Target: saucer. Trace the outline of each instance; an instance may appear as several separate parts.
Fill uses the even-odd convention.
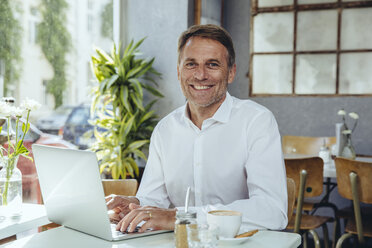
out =
[[[247,241],[250,237],[234,238],[225,238],[221,237],[218,242],[219,244],[220,245],[225,246],[238,245],[243,243]]]

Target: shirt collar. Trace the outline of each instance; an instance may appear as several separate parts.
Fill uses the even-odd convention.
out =
[[[219,107],[215,113],[209,120],[213,120],[224,123],[228,122],[231,112],[233,103],[233,99],[231,95],[227,92],[226,91],[226,96],[223,102],[220,107]],[[190,118],[188,111],[187,102],[184,106],[183,117],[186,120],[191,121]]]

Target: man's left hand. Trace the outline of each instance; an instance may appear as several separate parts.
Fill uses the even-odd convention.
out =
[[[132,203],[129,205],[130,213],[126,214],[124,218],[117,224],[116,229],[122,232],[126,231],[130,233],[135,231],[135,229],[140,222],[145,221],[145,222],[139,230],[139,232],[143,232],[148,229],[157,230],[173,230],[174,226],[176,213],[176,209],[166,209],[148,206],[142,207],[139,205]]]

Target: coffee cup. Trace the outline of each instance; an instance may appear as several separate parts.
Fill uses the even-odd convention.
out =
[[[226,238],[234,238],[238,233],[241,225],[242,217],[242,213],[237,211],[227,210],[215,210],[213,211],[209,211],[207,215],[207,221],[210,226],[218,228],[219,232],[219,237]]]

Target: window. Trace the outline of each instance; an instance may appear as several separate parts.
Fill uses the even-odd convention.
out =
[[[0,21],[0,33],[4,35],[0,39],[0,61],[4,61],[4,74],[0,78],[0,98],[5,95],[15,97],[17,106],[26,96],[45,104],[40,112],[44,113],[60,105],[74,105],[89,101],[92,85],[86,71],[92,55],[95,54],[94,47],[98,47],[106,51],[110,51],[112,44],[112,33],[107,32],[102,35],[102,23],[105,18],[105,26],[104,30],[108,30],[107,26],[113,25],[112,20],[102,13],[111,9],[113,0],[63,0],[59,1],[37,0],[24,0],[20,1],[4,0],[0,6],[0,13],[7,13]]]
[[[299,95],[303,96],[310,95],[335,96],[340,95],[372,95],[372,75],[370,71],[372,64],[372,33],[369,29],[372,25],[372,1],[320,0],[253,0],[251,8],[251,55],[249,75],[250,81],[250,96],[276,95],[293,96]]]

